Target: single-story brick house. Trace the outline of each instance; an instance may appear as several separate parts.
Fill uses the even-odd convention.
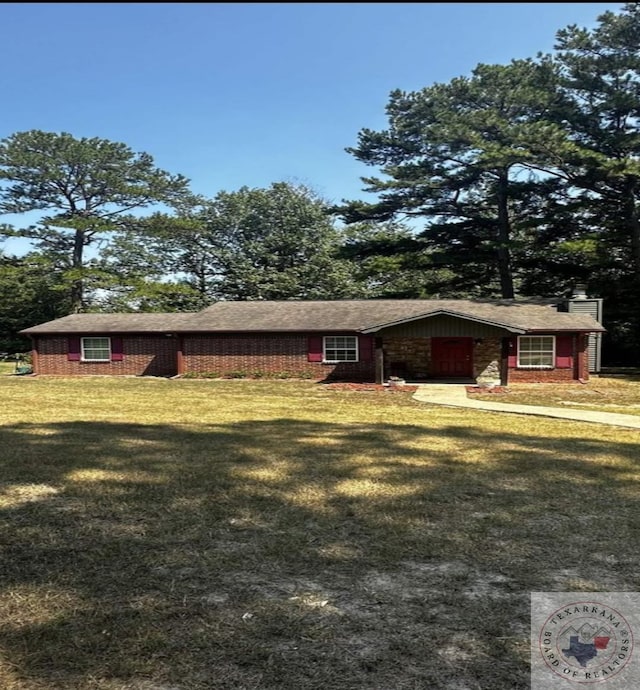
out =
[[[222,301],[195,313],[74,314],[21,331],[32,338],[34,374],[51,375],[137,375],[172,376],[194,373],[221,375],[288,375],[323,380],[332,379],[382,382],[395,375],[413,381],[447,378],[470,380],[490,373],[503,383],[585,380],[589,378],[588,338],[605,330],[590,314],[565,312],[562,301],[524,300],[383,300],[289,301]]]

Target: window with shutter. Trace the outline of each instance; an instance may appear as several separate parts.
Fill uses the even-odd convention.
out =
[[[555,364],[555,336],[547,335],[542,336],[518,336],[518,360],[517,365],[519,368],[542,369],[554,368]]]
[[[111,339],[108,337],[83,337],[81,340],[81,361],[106,362],[111,361]]]
[[[358,354],[358,340],[357,336],[324,336],[324,361],[328,363],[351,362],[355,362],[359,361]]]

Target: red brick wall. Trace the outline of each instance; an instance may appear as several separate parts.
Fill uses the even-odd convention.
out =
[[[542,370],[536,369],[520,369],[510,366],[508,372],[508,382],[513,383],[539,383],[570,382],[578,379],[589,380],[587,348],[588,342],[588,337],[582,334],[577,334],[574,338],[573,361],[573,366],[569,368],[553,369]]]
[[[573,369],[551,369],[547,370],[527,369],[516,369],[510,368],[508,374],[508,383],[536,383],[569,382],[574,380]]]
[[[177,339],[164,336],[124,335],[123,340],[123,360],[111,362],[92,362],[68,361],[68,338],[64,336],[38,336],[35,342],[37,350],[37,361],[35,373],[46,375],[136,375],[167,376],[176,375]]]
[[[383,341],[385,364],[385,377],[391,375],[391,362],[405,363],[406,367],[406,375],[412,377],[419,373],[429,372],[431,355],[430,338],[426,337],[384,336]],[[512,365],[508,370],[508,381],[513,383],[564,382],[580,379],[585,380],[589,379],[587,350],[588,338],[581,334],[575,334],[572,365],[567,368],[557,368],[548,370],[530,369],[519,369]],[[482,338],[474,345],[473,356],[474,378],[489,372],[500,374],[502,354],[502,338]]]
[[[375,381],[375,366],[373,361],[332,364],[308,361],[308,336],[303,334],[266,334],[252,335],[184,336],[183,341],[184,372],[211,373],[222,376],[238,373],[249,376],[258,372],[269,375],[287,375],[323,380],[328,378],[357,381]],[[65,336],[40,336],[36,339],[37,355],[36,373],[50,375],[138,375],[169,376],[177,374],[177,339],[156,335],[124,335],[123,340],[124,361],[99,363],[67,361],[68,342]],[[573,369],[529,370],[509,367],[508,382],[560,382],[588,378],[587,337],[580,335],[576,337]],[[387,338],[384,342],[386,365],[396,358],[422,370],[429,365],[430,351],[430,338]],[[499,357],[499,339],[484,339],[474,350],[474,373],[478,375],[484,366]]]
[[[588,352],[589,338],[588,334],[578,334],[576,337],[576,360],[575,364],[576,368],[576,378],[587,380],[589,379],[589,371]]]
[[[199,336],[186,334],[183,338],[183,360],[185,373],[211,373],[223,376],[235,373],[244,375],[249,377],[257,372],[269,375],[286,375],[323,380],[327,378],[360,381],[375,381],[375,361],[331,364],[308,361],[308,336],[304,334],[280,334],[236,335],[230,334]]]

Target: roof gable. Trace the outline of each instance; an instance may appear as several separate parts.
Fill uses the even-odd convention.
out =
[[[439,316],[448,316],[486,325],[502,328],[514,333],[525,333],[526,330],[508,324],[486,319],[456,311],[443,309],[439,309],[423,314],[387,323],[379,324],[375,326],[363,329],[362,332],[367,334],[377,332],[384,329],[421,320],[425,320]]]

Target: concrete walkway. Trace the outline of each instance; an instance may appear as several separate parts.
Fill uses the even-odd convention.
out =
[[[467,397],[466,386],[458,384],[419,384],[418,390],[414,393],[413,398],[420,402],[447,406],[501,412],[541,416],[612,425],[640,429],[640,416],[573,409],[503,403],[474,399]]]

